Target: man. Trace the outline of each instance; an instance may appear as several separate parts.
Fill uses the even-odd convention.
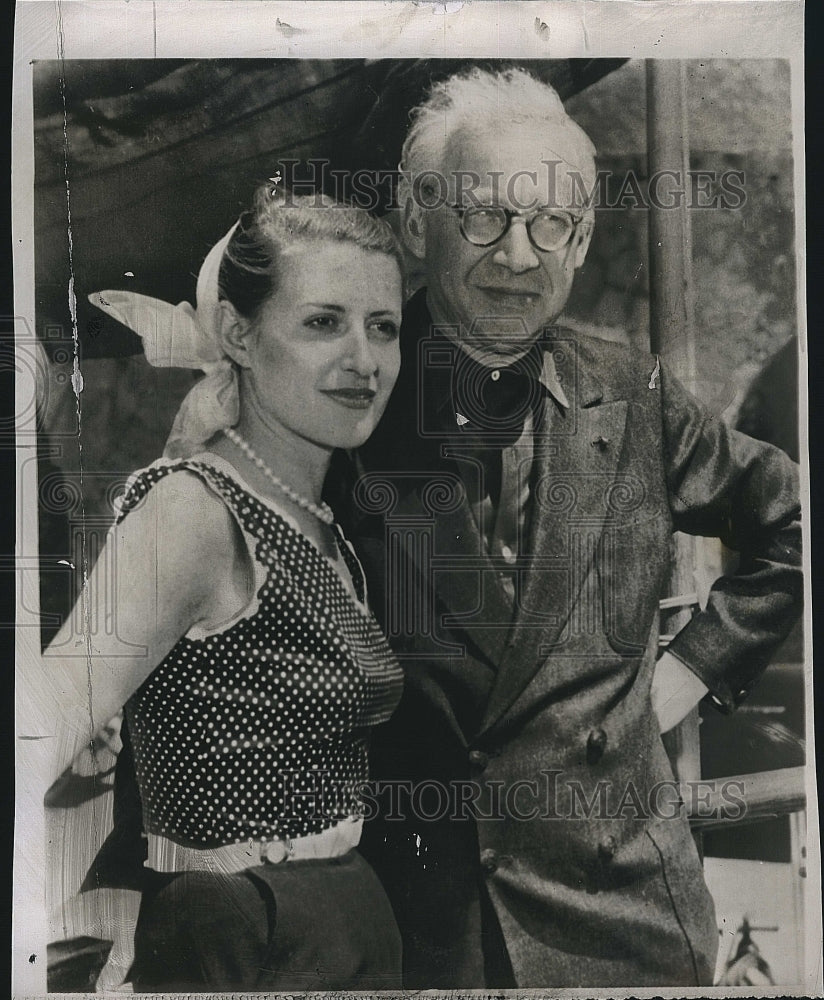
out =
[[[518,69],[495,75],[477,69],[439,84],[417,112],[403,150],[402,238],[426,271],[426,286],[407,305],[402,333],[403,372],[381,426],[361,452],[352,534],[367,571],[372,601],[407,672],[403,702],[372,747],[377,796],[362,848],[383,878],[404,937],[407,988],[680,986],[711,984],[717,945],[714,911],[659,733],[675,725],[707,692],[727,712],[743,699],[799,609],[801,590],[799,511],[795,467],[778,452],[724,428],[692,399],[657,359],[554,328],[589,246],[594,218],[580,200],[595,184],[594,148],[551,90]],[[715,584],[709,603],[658,657],[657,609],[667,583],[672,530],[719,537],[742,554],[738,573]]]

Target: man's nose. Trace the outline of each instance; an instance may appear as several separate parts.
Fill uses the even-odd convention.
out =
[[[523,218],[517,217],[512,219],[509,230],[497,246],[493,259],[496,264],[506,267],[514,273],[522,273],[538,267],[540,262],[533,246],[528,236],[526,222]]]
[[[368,331],[365,327],[358,327],[352,330],[347,340],[347,351],[344,361],[344,367],[349,370],[364,378],[370,378],[378,372],[378,363]]]

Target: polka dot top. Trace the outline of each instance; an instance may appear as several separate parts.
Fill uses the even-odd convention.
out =
[[[368,728],[388,719],[400,698],[402,674],[373,616],[354,597],[330,562],[289,520],[235,480],[231,467],[215,456],[216,462],[193,459],[171,462],[162,460],[131,478],[121,504],[118,524],[162,477],[184,470],[195,474],[228,505],[247,543],[257,577],[256,597],[234,622],[211,633],[195,627],[177,643],[125,706],[131,733],[146,830],[195,846],[210,847],[255,839],[294,838],[324,830],[343,818],[363,814],[358,789],[368,777]],[[362,597],[363,571],[338,528],[338,545]]]

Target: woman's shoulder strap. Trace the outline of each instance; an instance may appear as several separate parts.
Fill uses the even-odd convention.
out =
[[[138,506],[156,484],[171,474],[178,472],[188,472],[198,477],[213,493],[217,493],[230,508],[238,507],[240,488],[226,475],[206,462],[192,459],[159,459],[151,465],[137,471],[130,476],[125,486],[124,493],[117,504],[118,510],[117,523]]]

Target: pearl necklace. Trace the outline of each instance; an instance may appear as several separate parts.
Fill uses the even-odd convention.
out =
[[[318,505],[301,495],[290,486],[277,477],[273,471],[255,452],[245,439],[240,436],[232,427],[224,430],[225,435],[272,483],[297,505],[315,516],[322,522],[331,526],[334,522],[334,515],[330,507],[324,502]]]

